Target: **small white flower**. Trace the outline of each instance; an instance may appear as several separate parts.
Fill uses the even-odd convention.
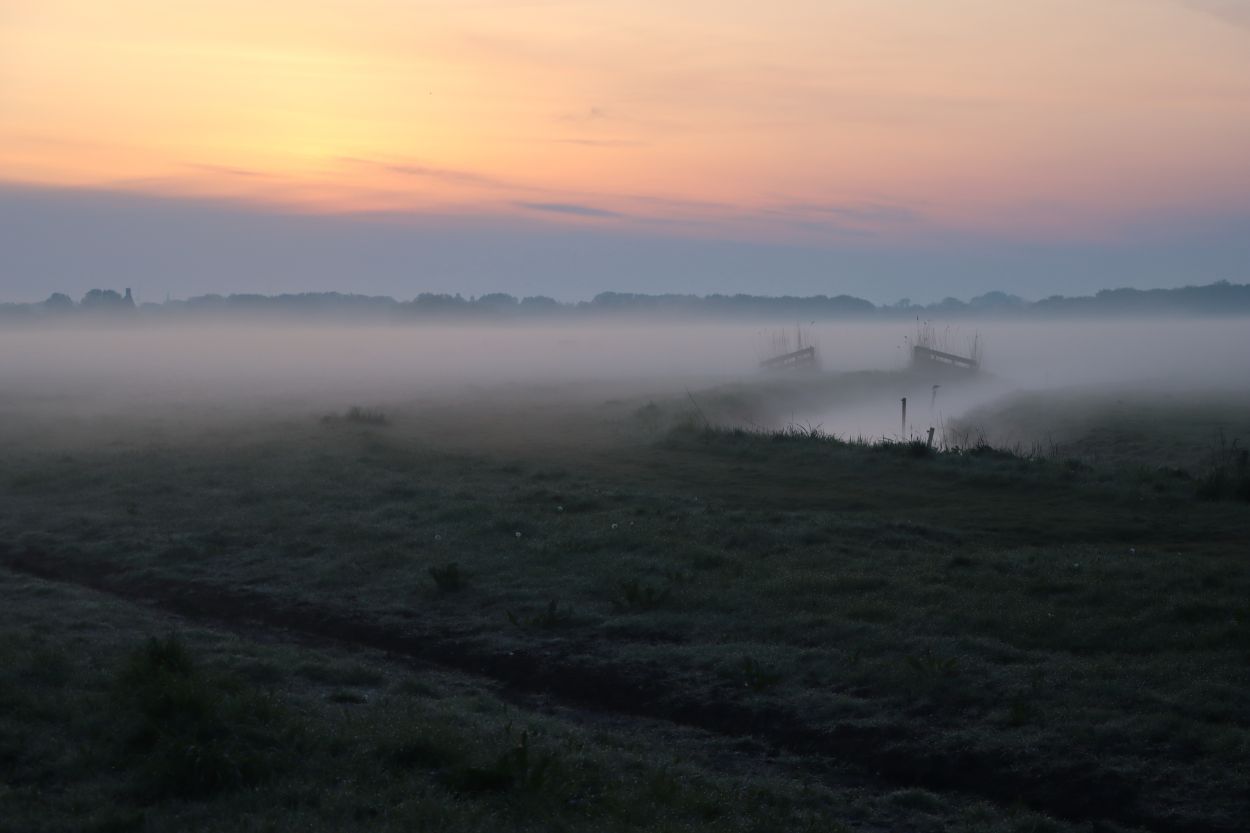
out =
[[[618,524],[614,523],[611,526],[611,528],[615,530],[616,529],[618,528]]]
[[[557,507],[557,511],[562,512],[564,511],[564,507],[562,505],[558,505]]]
[[[515,537],[518,539],[522,538],[522,534],[520,531],[516,531],[518,532],[515,532]]]

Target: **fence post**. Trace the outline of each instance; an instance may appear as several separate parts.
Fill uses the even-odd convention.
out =
[[[906,425],[907,403],[907,398],[903,396],[901,400],[902,410],[902,431],[900,437],[905,440],[906,438]]]

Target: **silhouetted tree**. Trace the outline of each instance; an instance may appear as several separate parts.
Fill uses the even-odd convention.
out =
[[[63,293],[53,293],[48,299],[43,302],[43,306],[46,311],[50,313],[62,313],[71,312],[75,309],[75,305],[72,299],[67,295]]]
[[[130,289],[126,288],[124,296],[112,289],[92,289],[85,294],[80,304],[83,309],[97,311],[132,311],[136,308]]]

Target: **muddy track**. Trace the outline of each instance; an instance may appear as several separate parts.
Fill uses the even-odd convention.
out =
[[[1022,773],[1019,761],[978,749],[954,754],[936,747],[922,731],[895,724],[851,723],[814,727],[791,711],[735,702],[736,692],[726,684],[723,699],[692,699],[665,680],[661,668],[597,658],[573,642],[512,652],[494,650],[465,635],[436,629],[400,631],[357,616],[307,603],[188,581],[131,577],[100,563],[67,562],[36,550],[13,551],[0,541],[0,565],[42,579],[81,586],[227,629],[253,628],[280,629],[301,640],[376,649],[402,657],[488,678],[519,694],[545,696],[586,711],[661,720],[730,737],[749,739],[792,753],[817,756],[835,764],[849,764],[862,769],[885,788],[916,788],[955,792],[1005,805],[1023,805],[1057,818],[1090,823],[1108,822],[1164,833],[1233,833],[1238,829],[1206,818],[1156,815],[1138,805],[1136,786],[1113,772],[1089,764],[1048,762]]]

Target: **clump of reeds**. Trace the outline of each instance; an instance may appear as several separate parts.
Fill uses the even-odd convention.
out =
[[[353,406],[341,415],[328,415],[322,418],[322,422],[328,424],[342,422],[361,425],[376,426],[385,426],[389,424],[389,419],[383,411],[359,406]]]
[[[1198,478],[1197,495],[1202,500],[1215,500],[1230,499],[1250,502],[1250,450],[1240,446],[1240,440],[1234,439],[1230,444],[1221,433],[1212,450],[1206,472]]]
[[[763,335],[762,342],[757,350],[758,358],[761,362],[787,355],[813,347],[819,354],[819,346],[812,333],[800,324],[796,324],[793,329],[785,328],[772,330]]]
[[[915,338],[905,337],[908,347],[908,353],[912,353],[912,348],[919,347],[934,351],[963,356],[978,365],[982,363],[984,343],[978,331],[969,336],[965,336],[962,345],[959,341],[960,332],[949,324],[939,332],[933,322],[918,320]]]

